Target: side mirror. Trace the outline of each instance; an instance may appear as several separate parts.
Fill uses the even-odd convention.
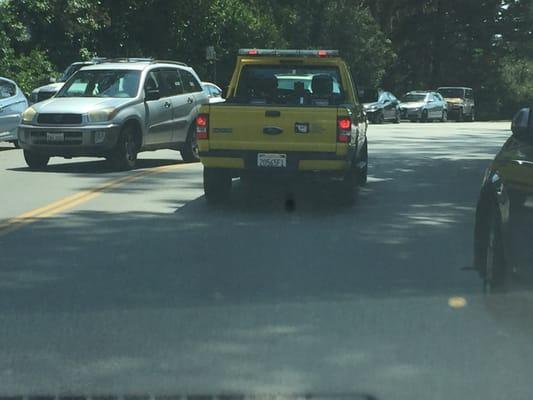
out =
[[[145,91],[145,101],[153,101],[158,100],[162,97],[161,96],[159,89],[151,89]]]
[[[49,82],[52,83],[52,84],[57,82],[57,78],[53,76],[52,75],[49,79]]]
[[[515,115],[512,121],[511,128],[514,136],[521,137],[529,137],[533,138],[533,113],[531,108],[523,108]]]

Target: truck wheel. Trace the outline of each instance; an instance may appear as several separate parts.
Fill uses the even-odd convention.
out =
[[[204,191],[207,202],[211,204],[217,204],[222,203],[228,200],[230,196],[232,184],[232,179],[230,171],[224,169],[204,168],[203,176],[204,180]]]
[[[184,146],[180,151],[183,160],[188,163],[197,162],[200,160],[199,153],[198,144],[195,132],[195,127],[193,123],[190,129]]]
[[[363,161],[366,163],[364,167],[360,169],[358,169],[358,177],[357,182],[360,186],[364,186],[367,184],[368,176],[368,145],[366,141],[365,143],[362,152],[361,161]]]
[[[24,150],[24,157],[26,162],[30,169],[36,170],[40,170],[44,169],[47,165],[49,161],[50,157],[40,154],[26,150]]]
[[[129,170],[134,168],[136,164],[138,151],[139,146],[135,139],[134,130],[131,126],[126,126],[121,133],[116,146],[112,153],[108,158],[109,161],[113,169],[122,171],[125,170]]]

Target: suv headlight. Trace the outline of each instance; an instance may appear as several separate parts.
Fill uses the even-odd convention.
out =
[[[117,112],[116,110],[111,108],[112,109],[107,109],[92,111],[88,113],[88,121],[92,123],[97,123],[106,122],[112,119],[113,119]]]
[[[33,107],[28,107],[22,114],[22,121],[25,123],[29,123],[33,122],[37,114],[37,113]]]

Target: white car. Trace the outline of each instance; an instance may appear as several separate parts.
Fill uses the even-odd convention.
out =
[[[18,148],[17,129],[21,119],[21,114],[25,111],[28,106],[28,102],[24,94],[15,82],[5,78],[0,78],[0,142],[4,141],[13,143]]]
[[[212,104],[224,102],[225,100],[222,96],[223,91],[220,87],[213,83],[207,82],[202,82],[202,86],[209,99],[209,103]]]

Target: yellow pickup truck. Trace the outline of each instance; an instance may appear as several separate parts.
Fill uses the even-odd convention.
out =
[[[342,192],[346,199],[351,199],[357,186],[366,184],[368,166],[367,121],[357,95],[357,90],[349,69],[336,50],[288,50],[240,49],[235,70],[227,92],[226,102],[202,106],[196,121],[196,130],[200,159],[204,166],[204,190],[208,202],[218,202],[226,200],[230,195],[233,178],[265,174],[271,176],[299,176],[309,174],[317,174],[338,180]]]

